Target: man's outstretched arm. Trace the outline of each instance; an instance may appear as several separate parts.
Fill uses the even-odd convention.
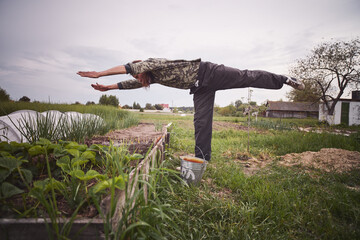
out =
[[[115,89],[119,89],[118,84],[104,85],[96,83],[97,84],[91,84],[91,85],[95,90],[102,91],[106,91]]]
[[[107,70],[98,72],[94,71],[79,71],[77,74],[83,77],[96,78],[102,77],[105,76],[121,74],[125,74],[127,73],[126,69],[124,65],[121,65],[114,67]]]

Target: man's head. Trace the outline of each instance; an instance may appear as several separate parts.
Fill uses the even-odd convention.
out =
[[[145,72],[141,73],[135,75],[131,75],[140,82],[143,86],[144,87],[149,87],[149,86],[152,81],[151,73],[149,72]],[[143,61],[141,60],[136,60],[131,63],[137,63]]]
[[[141,82],[141,83],[144,87],[148,87],[150,85],[151,81],[151,76],[149,72],[145,72],[141,73],[135,75],[131,75],[140,82]]]

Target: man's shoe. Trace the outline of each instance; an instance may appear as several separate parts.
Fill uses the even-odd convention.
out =
[[[295,89],[300,90],[304,90],[305,88],[305,86],[303,82],[297,79],[292,77],[288,77],[288,78],[285,83],[286,84],[294,88]]]

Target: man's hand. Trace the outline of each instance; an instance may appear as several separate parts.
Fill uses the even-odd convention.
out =
[[[95,90],[102,91],[107,91],[111,89],[110,87],[105,85],[101,85],[97,83],[95,84],[91,84],[91,85]]]
[[[85,72],[83,71],[79,71],[77,74],[83,77],[95,78],[99,78],[100,77],[100,73],[95,71],[89,71]]]

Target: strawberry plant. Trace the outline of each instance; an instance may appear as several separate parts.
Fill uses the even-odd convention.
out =
[[[124,147],[112,147],[100,145],[93,145],[89,146],[70,141],[60,141],[57,143],[53,143],[46,139],[41,139],[34,144],[24,143],[13,143],[1,142],[0,147],[0,182],[1,186],[0,193],[0,198],[3,203],[11,208],[17,213],[24,213],[29,207],[29,203],[24,203],[23,206],[13,206],[12,202],[16,196],[24,195],[23,200],[29,196],[38,201],[43,208],[48,212],[54,209],[65,215],[72,214],[67,210],[58,209],[57,201],[74,211],[78,211],[84,214],[85,209],[92,204],[94,200],[99,200],[102,194],[106,194],[112,186],[119,189],[123,190],[128,179],[127,174],[132,168],[129,164],[132,161],[138,161],[144,157],[140,154],[130,154]],[[43,210],[39,209],[26,213],[36,215]]]

